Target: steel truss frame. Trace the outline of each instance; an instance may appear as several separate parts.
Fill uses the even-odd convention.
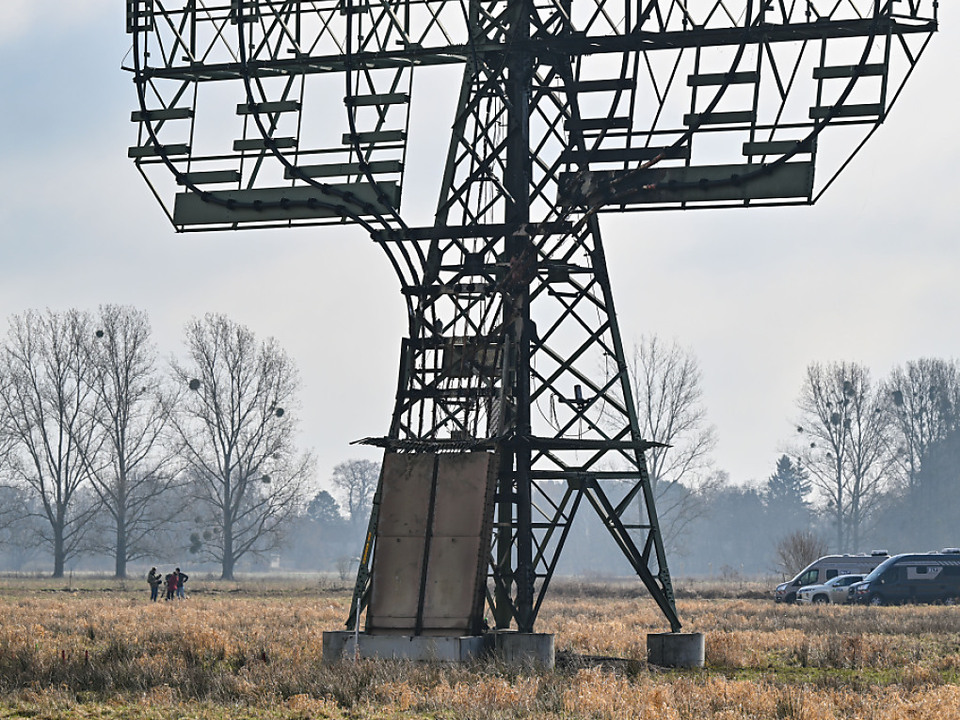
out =
[[[363,225],[386,252],[402,283],[410,335],[403,341],[396,404],[388,436],[366,441],[400,452],[496,449],[500,463],[488,600],[497,627],[532,631],[573,521],[586,501],[601,519],[675,632],[680,628],[644,451],[652,444],[641,437],[598,224],[599,212],[810,203],[817,199],[882,122],[938,25],[936,0],[591,0],[186,0],[173,9],[160,0],[128,0],[128,30],[133,35],[140,141],[129,153],[162,200],[157,168],[180,188],[168,217],[180,231],[349,222]],[[409,228],[400,213],[413,75],[418,68],[452,64],[464,66],[434,226]],[[826,127],[862,129],[850,154],[816,186],[814,171]],[[376,528],[378,493],[357,582],[351,626],[365,602]],[[206,142],[201,120],[217,110],[238,137],[230,148]],[[339,125],[320,123],[309,109],[340,87],[346,108]],[[203,90],[219,84],[234,88],[234,106],[202,103]]]

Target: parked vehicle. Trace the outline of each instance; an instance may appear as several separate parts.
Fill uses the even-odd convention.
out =
[[[820,584],[840,575],[853,574],[868,574],[889,557],[886,550],[878,550],[870,554],[844,555],[831,555],[822,557],[812,563],[802,570],[792,579],[777,586],[774,592],[774,598],[776,602],[795,602],[798,591],[802,586]]]
[[[890,557],[865,577],[863,581],[850,586],[850,601],[862,604],[880,605],[910,603],[960,603],[960,548],[949,548],[942,551],[922,554],[914,553],[902,554]]]
[[[849,586],[863,580],[863,574],[848,574],[846,575],[839,575],[821,584],[804,586],[799,589],[796,594],[796,601],[801,603],[828,604],[826,603],[842,604],[848,602]]]

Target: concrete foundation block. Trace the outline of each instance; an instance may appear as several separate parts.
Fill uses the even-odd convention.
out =
[[[356,657],[367,659],[375,658],[431,662],[465,662],[479,658],[484,653],[485,645],[483,636],[435,636],[371,635],[364,633],[355,634],[348,631],[323,632],[323,660],[324,664],[347,660],[351,660]]]
[[[343,658],[343,650],[348,638],[352,637],[354,633],[347,631],[326,631],[322,633],[322,660],[324,664],[329,664],[337,662]]]
[[[548,668],[553,668],[555,664],[555,639],[553,634],[533,633],[521,633],[506,631],[488,633],[488,646],[504,662],[509,665]]]
[[[703,667],[705,663],[705,645],[703,633],[660,633],[647,635],[647,650],[648,662],[657,666],[679,668],[694,668]]]

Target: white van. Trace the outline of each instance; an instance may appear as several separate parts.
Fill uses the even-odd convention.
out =
[[[866,575],[888,558],[889,554],[884,550],[878,550],[869,554],[845,555],[830,555],[822,557],[812,563],[799,572],[794,578],[777,586],[774,592],[774,598],[776,602],[795,602],[797,590],[802,586],[821,584],[839,575],[852,574],[859,574]]]

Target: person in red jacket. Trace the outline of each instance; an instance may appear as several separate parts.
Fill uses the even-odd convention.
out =
[[[178,576],[176,572],[165,575],[166,595],[164,600],[173,600],[177,591],[178,582]]]

